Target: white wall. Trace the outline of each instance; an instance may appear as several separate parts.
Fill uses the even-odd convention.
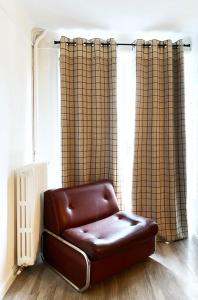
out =
[[[37,126],[38,130],[38,136],[36,154],[36,160],[41,161],[48,161],[48,188],[57,188],[61,187],[61,165],[60,156],[61,152],[60,145],[60,102],[59,95],[60,97],[59,80],[59,50],[56,48],[48,48],[42,47],[38,49],[38,122]]]
[[[13,15],[8,13],[7,7],[2,7],[2,3],[0,3],[0,139],[1,143],[0,150],[0,232],[0,299],[12,281],[16,262],[16,213],[14,174],[14,170],[21,165],[31,162],[32,156],[32,106],[31,77],[31,48],[30,37],[25,34],[23,29],[29,29],[25,24],[21,25],[17,20],[17,14]]]

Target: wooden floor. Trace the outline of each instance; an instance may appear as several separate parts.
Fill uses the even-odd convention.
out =
[[[170,244],[158,243],[156,253],[150,257],[147,261],[134,266],[120,274],[104,282],[93,287],[82,294],[76,292],[66,284],[64,280],[43,264],[26,269],[22,274],[17,277],[4,299],[8,300],[21,300],[26,299],[30,300],[37,299],[75,300],[79,299],[86,300],[137,300],[191,300],[198,299],[198,240],[192,237],[191,239],[180,241]]]

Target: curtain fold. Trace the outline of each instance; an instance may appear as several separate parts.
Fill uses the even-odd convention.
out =
[[[62,36],[60,46],[60,63],[61,85],[61,116],[62,138],[62,182],[63,186],[68,187],[91,182],[102,179],[108,179],[112,180],[119,199],[119,194],[117,168],[117,116],[116,93],[116,42],[112,39],[105,41],[98,39],[88,40],[80,38],[70,39]],[[104,45],[101,43],[109,43],[109,45]]]
[[[179,41],[173,44],[171,40],[163,41],[153,40],[146,42],[143,40],[137,40],[136,53],[136,115],[135,146],[133,176],[133,211],[143,216],[155,219],[159,226],[159,232],[158,239],[166,241],[173,241],[187,237],[186,189],[186,160],[185,137],[184,79],[184,63],[182,41]],[[145,42],[152,45],[149,47],[144,47]],[[168,45],[163,48],[163,44]]]

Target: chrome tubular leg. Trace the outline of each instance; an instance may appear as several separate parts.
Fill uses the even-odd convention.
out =
[[[47,265],[48,265],[57,273],[68,283],[76,290],[79,292],[82,292],[88,289],[90,285],[90,261],[86,253],[82,250],[76,246],[58,236],[50,231],[46,229],[44,229],[44,231],[58,240],[68,246],[82,255],[85,260],[86,264],[86,278],[85,285],[81,288],[78,287],[66,277],[59,272],[53,267],[47,263]],[[41,243],[42,251],[41,256],[43,261],[46,263],[43,253],[43,235],[42,233]]]

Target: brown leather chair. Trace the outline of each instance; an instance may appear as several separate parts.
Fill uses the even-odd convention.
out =
[[[43,235],[43,259],[61,275],[78,291],[84,291],[90,286],[106,278],[119,272],[135,263],[145,259],[155,251],[155,236],[158,230],[157,224],[151,220],[132,214],[128,214],[119,210],[113,187],[110,181],[105,180],[95,183],[72,188],[63,188],[46,191],[44,195],[44,225],[45,229]]]

